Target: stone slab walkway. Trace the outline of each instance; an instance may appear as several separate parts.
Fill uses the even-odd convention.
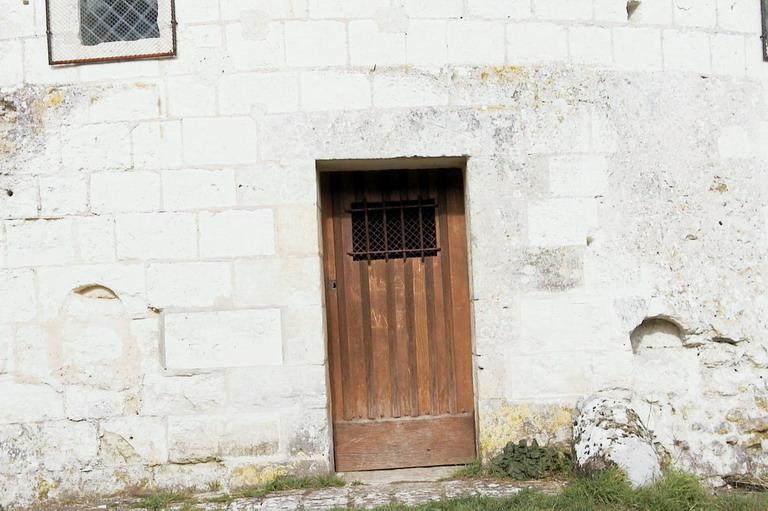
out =
[[[413,482],[378,484],[349,485],[341,488],[330,488],[318,490],[298,490],[274,493],[261,498],[240,498],[227,503],[205,502],[222,495],[213,493],[194,496],[197,502],[182,504],[171,504],[168,509],[178,511],[273,511],[351,509],[369,509],[390,504],[416,505],[435,501],[474,496],[505,497],[512,496],[524,489],[529,488],[550,493],[556,492],[562,487],[562,483],[537,481],[529,482],[506,482],[479,480],[461,480],[457,481]],[[81,505],[58,507],[36,507],[35,510],[80,511],[140,511],[135,501],[121,499],[90,505]]]

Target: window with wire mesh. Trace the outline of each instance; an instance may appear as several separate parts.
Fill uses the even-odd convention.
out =
[[[49,60],[51,64],[65,64],[166,57],[175,55],[175,21],[173,0],[46,0],[49,44]]]
[[[402,259],[414,257],[424,258],[437,255],[439,251],[436,229],[436,202],[434,199],[376,202],[353,202],[349,209],[352,222],[352,260],[377,260]]]

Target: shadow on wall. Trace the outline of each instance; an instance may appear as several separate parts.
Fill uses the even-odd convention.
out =
[[[651,349],[682,347],[684,337],[683,332],[679,325],[667,319],[659,317],[647,318],[631,332],[630,337],[633,352],[637,354],[644,350]]]

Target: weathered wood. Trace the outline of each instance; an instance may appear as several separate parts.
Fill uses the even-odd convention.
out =
[[[475,451],[466,228],[464,216],[462,172],[457,170],[429,171],[357,172],[330,173],[321,177],[323,239],[331,393],[337,470],[361,470],[460,463],[474,459]],[[440,250],[424,256],[354,260],[352,256],[352,202],[377,203],[393,200],[419,200],[437,200],[435,232]],[[379,221],[385,224],[385,208],[375,206]],[[387,246],[405,246],[402,239],[382,241]]]
[[[340,422],[334,424],[336,471],[349,471],[449,465],[465,463],[473,459],[475,455],[474,434],[474,419],[471,414],[459,415],[433,416],[417,419],[399,419],[358,422]]]

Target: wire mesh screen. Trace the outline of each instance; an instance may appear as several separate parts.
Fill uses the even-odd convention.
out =
[[[49,60],[51,64],[64,64],[166,57],[175,55],[175,21],[173,0],[46,0],[49,45]]]
[[[353,202],[349,210],[352,218],[352,260],[373,260],[436,256],[438,251],[435,215],[436,203],[434,199],[420,199],[416,200],[375,202]]]

